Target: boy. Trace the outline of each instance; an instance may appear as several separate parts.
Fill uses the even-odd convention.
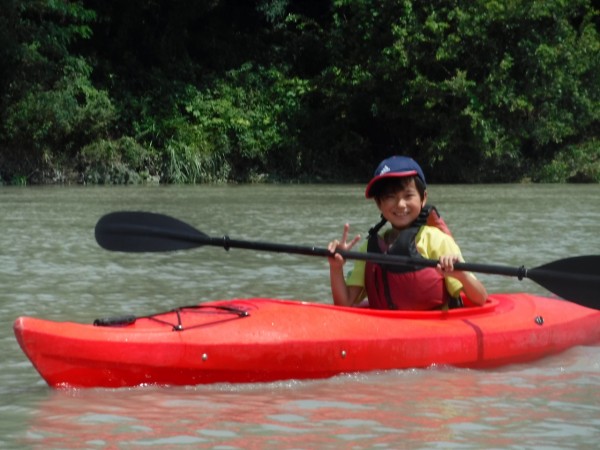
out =
[[[438,260],[437,268],[377,264],[367,261],[356,261],[353,270],[345,281],[343,271],[345,261],[339,252],[329,259],[331,288],[334,304],[342,306],[354,306],[367,296],[371,308],[382,309],[427,310],[461,306],[460,291],[475,305],[483,305],[487,297],[486,289],[471,272],[454,271],[454,263],[462,260],[460,250],[434,208],[426,205],[427,196],[425,177],[419,165],[409,157],[393,156],[381,162],[367,186],[365,194],[366,198],[374,198],[382,217],[381,222],[370,230],[367,242],[361,246],[360,251],[394,254]],[[329,243],[328,248],[333,253],[336,249],[348,251],[359,241],[360,235],[348,242],[349,225],[345,224],[341,241],[336,240]],[[392,227],[383,233],[378,232],[387,221]]]

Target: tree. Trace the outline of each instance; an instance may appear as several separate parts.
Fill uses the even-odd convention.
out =
[[[374,8],[372,2],[357,0],[334,1],[334,21],[328,37],[332,62],[318,80],[323,96],[319,104],[331,119],[328,146],[340,161],[352,147],[351,155],[370,152],[372,165],[390,152],[408,153],[418,158],[441,181],[511,181],[519,179],[552,160],[569,146],[578,142],[582,145],[597,136],[600,99],[599,66],[600,59],[597,17],[589,1],[477,2],[434,1],[426,2],[381,0]]]
[[[71,53],[71,49],[78,39],[90,38],[91,30],[89,24],[95,19],[95,13],[78,2],[60,1],[45,1],[27,2],[4,0],[6,8],[2,8],[0,21],[5,23],[9,32],[1,36],[7,46],[3,57],[6,64],[2,74],[2,122],[0,130],[0,138],[2,142],[2,166],[11,168],[14,173],[32,180],[63,177],[64,160],[75,156],[80,146],[104,132],[113,115],[113,109],[106,93],[95,89],[90,80],[91,67],[84,59]]]

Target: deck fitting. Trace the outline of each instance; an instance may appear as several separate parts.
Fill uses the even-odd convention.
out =
[[[536,316],[535,319],[535,323],[540,326],[544,324],[544,320],[542,316]]]

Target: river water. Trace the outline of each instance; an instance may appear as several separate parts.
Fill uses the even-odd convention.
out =
[[[580,347],[527,365],[515,365],[492,370],[469,370],[446,367],[347,375],[319,381],[288,381],[264,384],[117,389],[55,390],[48,388],[19,349],[12,332],[12,322],[20,315],[89,323],[98,317],[133,313],[141,315],[207,300],[260,296],[329,303],[328,266],[323,258],[208,247],[166,254],[126,254],[106,252],[96,245],[92,229],[102,214],[118,210],[143,210],[165,213],[185,221],[211,236],[323,247],[340,234],[343,223],[349,222],[353,231],[364,235],[378,216],[373,202],[364,199],[362,185],[302,185],[278,186],[246,185],[240,186],[193,186],[0,188],[0,400],[0,448],[69,449],[196,448],[241,449],[385,448],[460,449],[499,448],[530,449],[596,448],[600,439],[600,345]],[[526,185],[438,186],[429,187],[430,203],[437,205],[469,262],[533,267],[570,256],[600,253],[600,187],[596,185]],[[548,292],[530,281],[490,275],[480,276],[490,292]]]

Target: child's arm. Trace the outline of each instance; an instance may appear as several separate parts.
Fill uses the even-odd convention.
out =
[[[437,269],[444,277],[451,277],[457,279],[462,284],[464,293],[471,302],[478,305],[483,305],[487,298],[487,290],[479,280],[477,280],[471,272],[457,271],[454,270],[454,263],[460,261],[459,255],[444,255],[439,258]]]
[[[330,279],[332,296],[334,304],[340,306],[353,306],[356,302],[363,289],[361,286],[347,286],[343,274],[343,269],[336,267],[330,263]],[[335,257],[341,257],[339,254]]]

